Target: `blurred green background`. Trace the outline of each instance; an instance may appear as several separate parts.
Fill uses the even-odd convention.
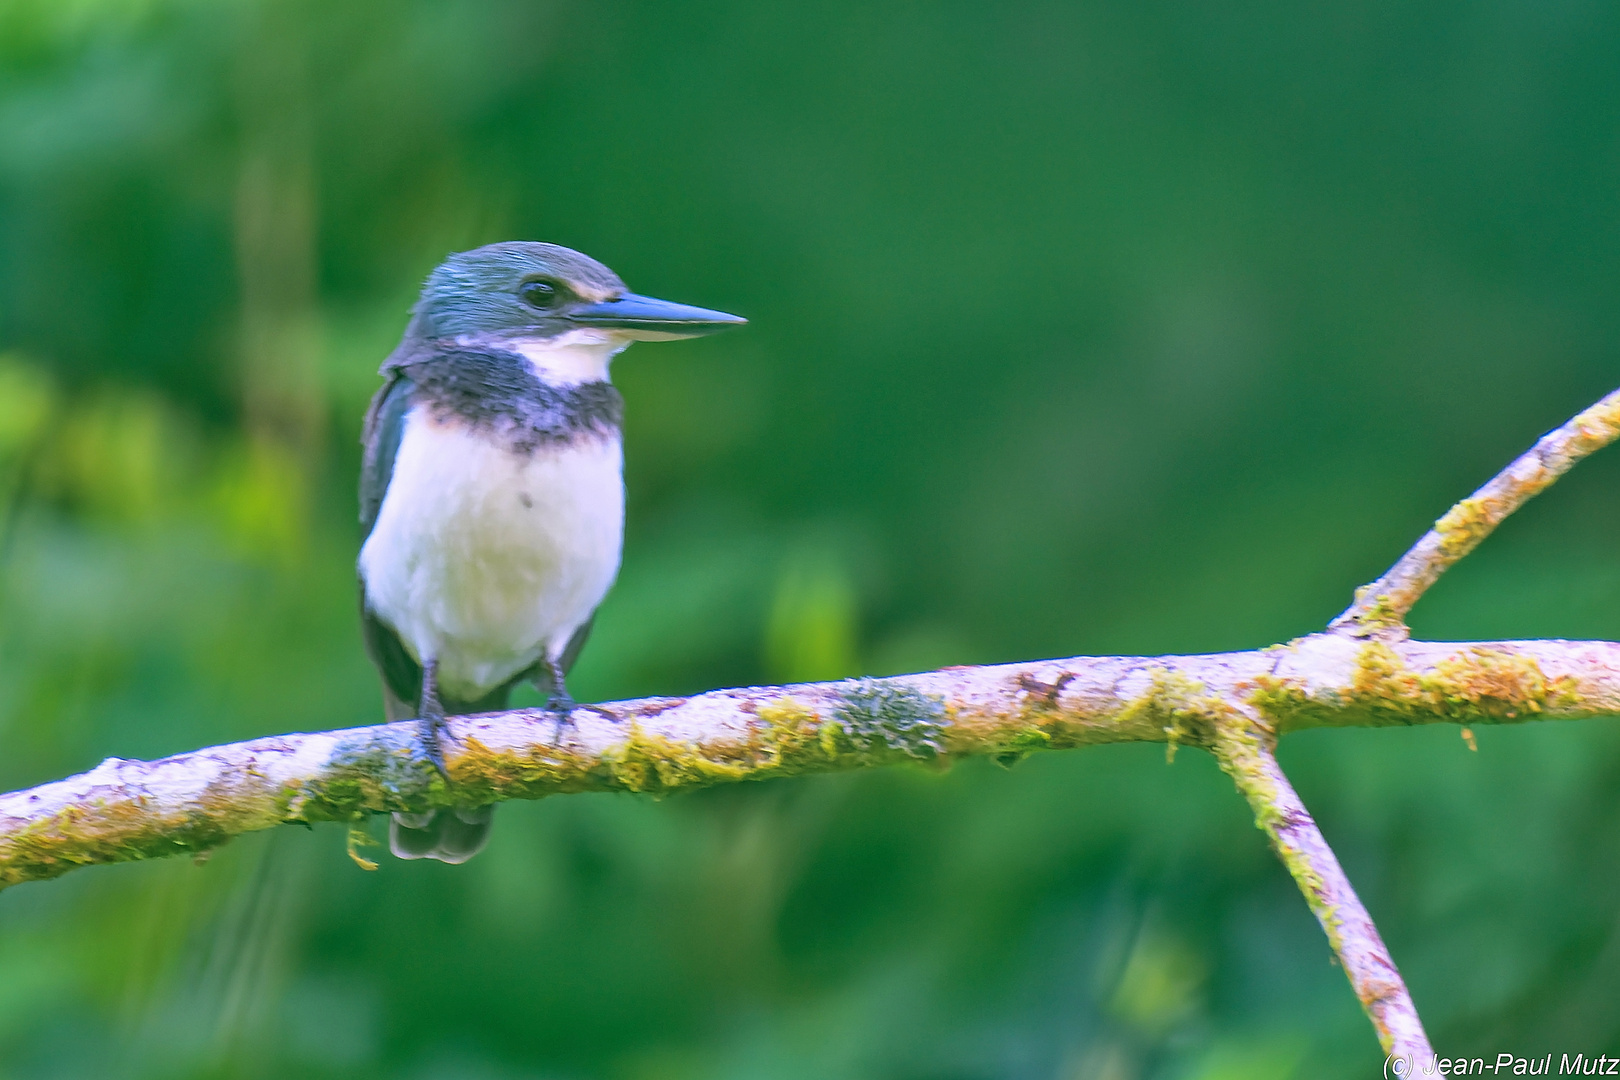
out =
[[[572,682],[583,700],[1060,655],[1249,649],[1318,629],[1440,513],[1542,433],[1620,382],[1620,8],[1584,0],[1324,6],[1127,0],[915,3],[571,0],[0,0],[0,789],[263,733],[373,723],[381,704],[355,625],[358,421],[422,276],[446,253],[503,238],[548,239],[599,256],[642,292],[747,314],[746,333],[630,351],[616,367],[628,405],[626,565]],[[669,798],[579,796],[505,807],[492,849],[467,866],[350,863],[337,827],[252,835],[210,859],[98,868],[0,895],[0,1078],[386,1077],[407,1080],[975,1080],[1374,1076],[1381,1052],[1306,908],[1208,757],[1129,745],[993,764],[804,779]],[[1480,731],[1472,754],[1452,728],[1296,735],[1280,751],[1389,941],[1442,1054],[1620,1050],[1620,740],[1611,722]],[[1413,618],[1424,637],[1620,637],[1620,451],[1585,464],[1444,580]]]

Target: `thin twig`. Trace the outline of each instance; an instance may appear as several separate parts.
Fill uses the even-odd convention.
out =
[[[1427,1060],[1433,1053],[1411,997],[1371,918],[1360,901],[1333,852],[1273,756],[1274,735],[1255,719],[1237,714],[1217,725],[1213,753],[1251,806],[1258,827],[1266,833],[1276,853],[1290,873],[1325,932],[1354,991],[1373,1024],[1386,1054],[1404,1056],[1408,1062]]]
[[[1456,504],[1379,579],[1357,590],[1355,602],[1330,624],[1330,629],[1355,631],[1362,635],[1383,629],[1404,633],[1404,619],[1424,592],[1449,568],[1477,547],[1498,525],[1531,498],[1545,490],[1576,463],[1620,437],[1620,390],[1616,390],[1547,435],[1471,496]]]

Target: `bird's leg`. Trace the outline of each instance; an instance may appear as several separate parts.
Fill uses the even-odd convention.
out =
[[[541,659],[542,679],[536,681],[537,689],[547,696],[546,710],[553,714],[555,725],[553,738],[554,742],[559,738],[563,727],[571,723],[571,714],[576,704],[566,689],[565,679],[561,666],[548,657]]]
[[[449,778],[443,755],[440,734],[447,727],[444,711],[439,698],[437,682],[437,658],[426,658],[422,666],[423,674],[419,710],[420,734],[427,756],[443,778],[448,782]]]
[[[547,685],[541,689],[548,695],[548,709],[565,715],[573,710],[576,704],[566,689],[565,678],[559,665],[547,659],[543,663]]]

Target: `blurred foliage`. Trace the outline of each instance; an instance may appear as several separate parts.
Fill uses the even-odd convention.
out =
[[[572,682],[584,700],[1086,652],[1148,653],[1256,647],[1318,628],[1452,501],[1616,381],[1620,328],[1620,13],[1596,3],[1302,7],[1034,0],[1009,5],[481,0],[0,0],[0,786],[18,788],[87,768],[105,756],[150,757],[258,734],[369,723],[381,714],[353,615],[358,421],[419,280],[445,252],[514,236],[558,240],[604,259],[641,291],[748,314],[747,331],[690,344],[640,347],[621,358],[631,507],[625,567]],[[492,849],[463,868],[398,863],[357,871],[335,827],[247,837],[208,860],[94,869],[0,895],[0,1078],[275,1077],[966,1080],[1373,1076],[1380,1054],[1320,932],[1210,760],[1131,746],[1035,757],[1009,772],[984,762],[787,782],[666,800],[580,796],[506,807]],[[1475,754],[1450,730],[1307,733],[1281,753],[1381,925],[1444,1054],[1597,1050],[1620,1038],[1620,733],[1594,723],[1479,731]],[[1414,616],[1422,636],[1620,637],[1620,454],[1585,464],[1444,580]]]

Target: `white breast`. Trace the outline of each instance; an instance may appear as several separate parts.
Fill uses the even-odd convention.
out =
[[[408,415],[389,486],[372,531],[358,561],[369,607],[397,632],[415,658],[438,657],[440,686],[447,695],[464,699],[478,698],[530,666],[544,654],[554,661],[610,588],[620,563],[624,508],[621,443],[618,435],[594,436],[521,455],[458,422],[438,424],[419,408]]]

